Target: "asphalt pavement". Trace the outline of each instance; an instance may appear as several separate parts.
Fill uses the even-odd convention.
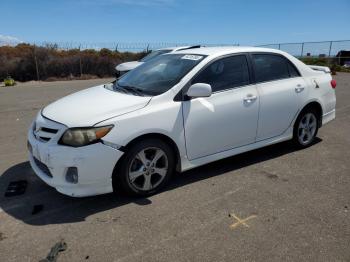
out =
[[[26,135],[28,127],[40,108],[49,103],[72,92],[110,81],[109,79],[31,83],[21,84],[14,87],[0,87],[0,261],[38,261],[46,257],[52,247],[62,239],[67,245],[67,249],[59,253],[57,261],[271,261],[350,261],[350,74],[340,73],[335,78],[339,84],[336,89],[337,99],[337,119],[321,128],[315,144],[304,150],[296,150],[287,142],[271,146],[212,163],[175,176],[168,187],[162,192],[151,197],[135,199],[111,194],[86,198],[73,198],[60,194],[37,178],[31,169],[27,160]],[[28,185],[23,195],[8,197],[3,196],[10,181],[25,180]],[[34,205],[37,211],[32,214]]]

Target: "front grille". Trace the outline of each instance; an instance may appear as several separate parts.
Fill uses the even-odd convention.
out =
[[[32,128],[33,128],[32,133],[37,140],[43,143],[53,143],[58,140],[62,134],[61,130],[62,131],[66,129],[66,126],[62,124],[49,119],[40,114],[39,113],[33,124]]]
[[[40,127],[36,126],[36,130],[32,131],[34,132],[34,136],[39,140],[43,142],[48,142],[58,131],[58,129],[54,129],[46,127]]]
[[[45,127],[41,127],[41,130],[48,133],[56,134],[58,130],[56,129],[49,128]]]
[[[38,168],[46,175],[51,178],[52,178],[52,175],[48,167],[43,163],[34,157],[33,156],[34,160],[34,161]]]

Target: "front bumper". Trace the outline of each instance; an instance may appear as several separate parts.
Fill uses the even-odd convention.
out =
[[[49,141],[43,141],[35,137],[33,131],[33,124],[28,133],[28,145],[31,150],[29,150],[29,159],[31,166],[34,171],[44,182],[53,187],[58,191],[66,195],[77,197],[81,197],[109,193],[113,191],[112,182],[112,175],[115,165],[123,154],[123,152],[102,143],[98,143],[76,148],[67,146],[58,145],[56,141],[60,138],[53,138]],[[76,167],[78,171],[78,183],[74,184],[66,181],[66,172],[69,167]],[[64,130],[60,130],[56,135],[60,137]],[[50,121],[45,118],[44,121]]]

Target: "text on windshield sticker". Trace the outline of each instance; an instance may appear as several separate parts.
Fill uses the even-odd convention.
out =
[[[196,61],[201,59],[203,57],[199,55],[185,55],[180,59],[185,59],[192,60]]]

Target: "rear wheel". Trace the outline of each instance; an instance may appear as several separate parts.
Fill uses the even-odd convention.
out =
[[[308,109],[310,110],[306,110],[300,114],[294,126],[294,133],[293,140],[296,145],[301,148],[305,148],[311,145],[314,141],[318,131],[318,120],[317,115],[318,115],[316,111],[312,109]]]
[[[135,144],[128,149],[116,171],[116,177],[112,178],[117,184],[113,187],[117,190],[121,187],[124,192],[130,195],[138,195],[143,196],[152,194],[160,190],[167,182],[171,176],[174,170],[175,164],[174,154],[171,147],[166,143],[161,140],[155,139],[147,139]]]

